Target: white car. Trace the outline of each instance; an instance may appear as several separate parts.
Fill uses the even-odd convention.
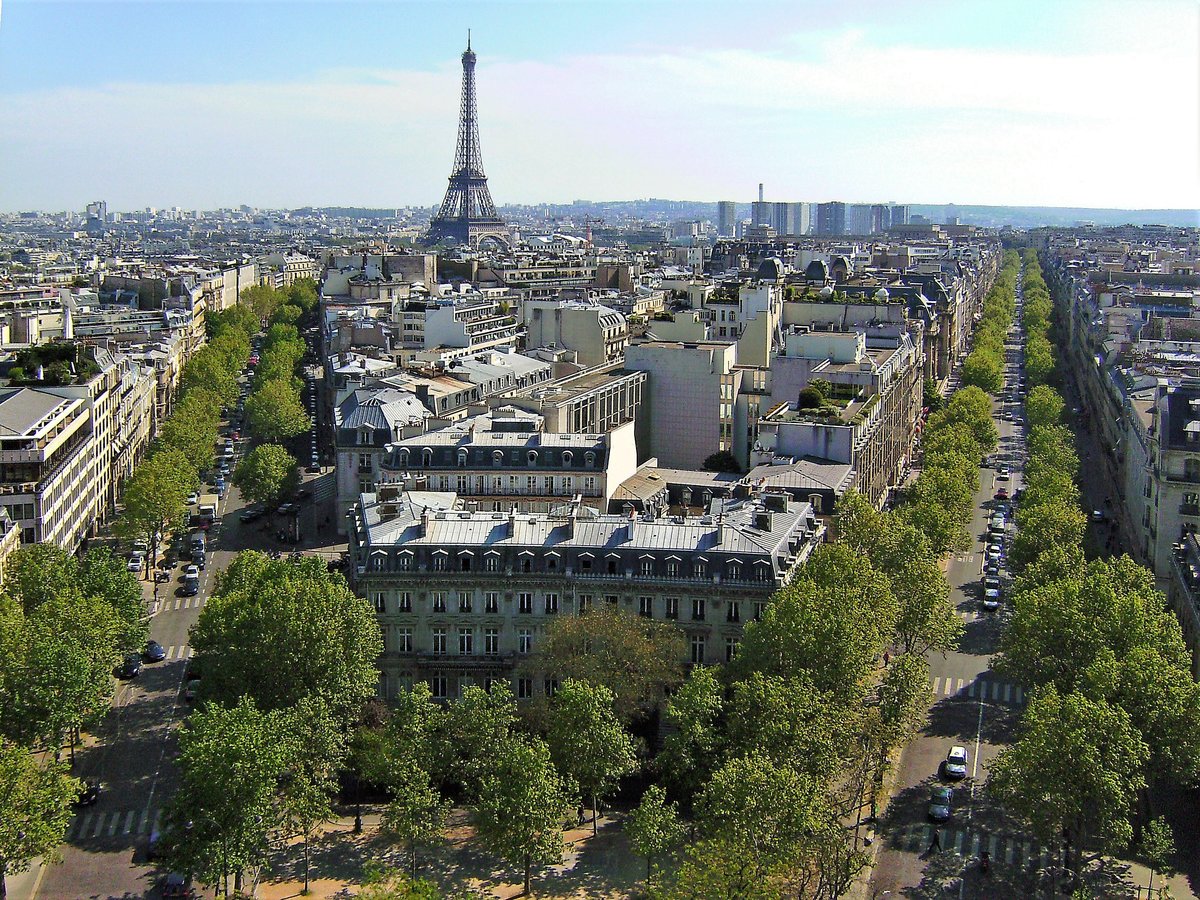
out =
[[[193,491],[188,494],[186,501],[187,505],[194,505],[198,503],[199,499],[199,492]]]
[[[965,778],[967,773],[968,757],[967,751],[964,746],[956,745],[950,749],[943,765],[943,773],[946,778],[956,780]]]
[[[143,567],[145,563],[144,557],[139,553],[133,553],[128,557],[127,564],[127,571],[132,572],[139,572]]]

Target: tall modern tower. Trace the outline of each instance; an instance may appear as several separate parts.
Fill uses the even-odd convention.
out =
[[[476,105],[475,70],[476,56],[471,48],[468,34],[468,47],[461,57],[463,70],[460,112],[455,160],[446,193],[438,213],[432,218],[425,242],[431,244],[444,240],[477,247],[482,239],[491,237],[508,244],[508,232],[503,220],[498,216],[487,185],[487,179],[482,167]]]

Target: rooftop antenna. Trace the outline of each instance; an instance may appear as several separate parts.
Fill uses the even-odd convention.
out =
[[[471,30],[469,27],[468,32],[468,43],[467,50],[470,51],[471,49]]]

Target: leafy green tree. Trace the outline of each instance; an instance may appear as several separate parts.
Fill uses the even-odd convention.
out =
[[[357,900],[441,900],[445,896],[432,881],[422,878],[413,878],[409,874],[397,872],[389,873],[370,872],[364,877],[362,888],[354,895]]]
[[[271,319],[272,324],[295,325],[299,320],[303,314],[300,308],[289,303],[286,303],[278,308],[272,316]]]
[[[215,455],[215,446],[219,431],[219,406],[214,409],[207,401],[205,395],[211,396],[208,391],[194,390],[184,398],[162,424],[156,446],[160,452],[168,448],[179,451],[196,472],[211,468]]]
[[[1061,421],[1065,405],[1060,395],[1050,387],[1043,385],[1038,385],[1031,390],[1026,399],[1026,416],[1030,427],[1058,425]]]
[[[55,598],[72,590],[76,581],[77,574],[73,558],[63,549],[53,544],[37,543],[20,546],[14,551],[6,567],[5,586],[8,592],[27,613]]]
[[[159,545],[169,534],[186,526],[189,515],[187,500],[188,493],[199,488],[199,480],[196,472],[182,450],[164,449],[149,457],[126,482],[122,498],[124,509],[120,522],[120,530],[127,536],[146,540],[151,551],[146,558],[146,574],[147,578],[158,555]]]
[[[383,649],[379,626],[370,603],[352,593],[341,576],[329,573],[322,560],[311,557],[298,562],[270,559],[261,553],[249,551],[241,553],[220,577],[213,597],[208,601],[191,633],[191,644],[205,668],[204,693],[207,698],[231,704],[248,695],[263,710],[289,709],[307,697],[322,699],[334,720],[348,728],[365,700],[375,693],[378,677],[374,662]]]
[[[265,383],[250,395],[246,401],[244,409],[246,425],[251,434],[259,441],[277,443],[295,436],[305,431],[310,425],[309,418],[294,387],[280,379],[274,379]]]
[[[276,444],[262,444],[253,449],[238,463],[231,480],[239,489],[244,497],[254,503],[271,504],[287,493],[294,491],[299,481],[299,472],[295,458],[282,447]]]
[[[813,778],[824,777],[835,768],[842,757],[850,734],[856,726],[854,713],[814,687],[803,671],[794,676],[768,675],[754,671],[747,679],[734,683],[732,700],[728,705],[728,749],[731,755],[761,754],[775,764],[792,766]]]
[[[232,406],[238,398],[237,372],[231,369],[217,348],[210,345],[200,349],[186,364],[180,377],[180,389],[186,391],[195,387],[201,387],[214,392],[225,406]]]
[[[277,821],[275,804],[278,788],[295,748],[292,742],[279,740],[278,733],[287,731],[286,712],[269,713],[259,710],[250,698],[243,698],[233,707],[209,704],[189,717],[187,728],[181,730],[179,759],[180,787],[169,808],[167,818],[174,842],[170,850],[171,861],[181,870],[193,872],[209,884],[224,884],[226,896],[230,874],[236,874],[235,888],[240,886],[241,872],[265,861],[267,835]]]
[[[1009,559],[1014,571],[1019,573],[1042,553],[1052,548],[1081,544],[1086,528],[1086,518],[1080,509],[1057,502],[1045,502],[1032,509],[1026,506],[1018,512],[1018,531],[1012,542]]]
[[[613,692],[618,717],[625,723],[652,710],[682,677],[685,645],[682,631],[672,623],[652,621],[606,605],[591,609],[579,616],[561,616],[554,619],[535,644],[534,652],[523,670],[530,673],[547,673],[564,680],[569,678],[603,685]]]
[[[495,682],[488,691],[476,685],[468,686],[437,721],[440,725],[437,748],[442,774],[462,787],[468,797],[477,795],[484,775],[489,771],[487,759],[493,749],[511,737],[517,721],[517,710],[515,698],[507,682]],[[437,772],[439,763],[435,763],[428,771]]]
[[[408,851],[412,878],[416,877],[419,847],[429,844],[439,836],[449,809],[449,804],[431,782],[430,774],[413,760],[395,760],[391,768],[388,785],[392,798],[384,813],[383,826],[386,831],[404,843]]]
[[[735,456],[729,450],[722,450],[709,455],[704,459],[703,466],[705,471],[732,473],[740,473],[742,469]]]
[[[867,560],[847,547],[831,543],[818,548],[792,583],[778,591],[761,619],[748,624],[732,668],[739,675],[757,671],[769,674],[790,675],[806,671],[815,688],[843,699],[860,696],[866,679],[894,634],[898,611],[887,577],[873,569]]]
[[[633,739],[623,728],[613,711],[614,699],[611,691],[603,685],[569,679],[561,685],[552,701],[548,742],[552,759],[560,772],[578,785],[583,794],[591,799],[593,834],[598,830],[598,801],[613,789],[619,779],[635,770],[637,759]]]
[[[257,320],[264,321],[268,319],[279,305],[283,303],[285,298],[280,292],[269,286],[263,285],[255,285],[242,290],[239,296],[239,303],[249,308]]]
[[[685,830],[680,818],[676,804],[667,801],[664,789],[658,785],[651,785],[643,795],[639,805],[627,815],[624,825],[624,829],[629,838],[631,844],[638,853],[646,857],[647,867],[647,882],[651,880],[653,860],[675,847],[682,841]]]
[[[1021,721],[1021,737],[993,762],[988,788],[1012,811],[1029,823],[1035,835],[1046,844],[1066,836],[1065,867],[1073,869],[1071,848],[1094,843],[1110,849],[1127,845],[1132,836],[1130,816],[1136,794],[1145,784],[1142,771],[1150,751],[1124,711],[1103,701],[1094,701],[1078,693],[1061,695],[1051,686],[1035,694]]]
[[[147,638],[149,625],[145,617],[145,607],[141,586],[136,575],[128,571],[124,560],[114,555],[108,547],[94,547],[86,553],[78,567],[78,579],[79,591],[86,596],[97,597],[111,605],[123,624],[123,631],[118,643],[120,649],[133,650],[141,647]]]
[[[721,728],[724,712],[724,689],[713,667],[697,667],[692,669],[687,678],[671,696],[666,707],[666,720],[673,727],[664,740],[662,750],[655,761],[656,767],[676,793],[689,805],[718,763],[724,748],[724,738]]]
[[[288,303],[298,308],[305,314],[312,312],[316,308],[318,301],[318,285],[314,279],[305,277],[295,281],[285,289]]]
[[[511,737],[493,749],[489,770],[482,780],[479,797],[474,809],[479,835],[486,846],[509,863],[523,868],[524,894],[530,894],[532,866],[560,863],[563,851],[562,826],[570,789],[555,769],[546,743],[537,738]]]
[[[995,354],[984,350],[980,348],[976,348],[969,353],[962,367],[961,382],[966,385],[978,387],[992,394],[999,392],[1003,386],[1003,360]]]
[[[73,815],[70,804],[80,789],[80,782],[69,776],[66,764],[52,761],[43,765],[32,750],[0,739],[0,899],[7,896],[7,875],[25,872],[34,858],[43,857],[48,861],[55,859]]]
[[[1150,877],[1147,892],[1148,896],[1153,896],[1154,880],[1157,873],[1167,876],[1173,873],[1172,858],[1176,851],[1173,832],[1170,826],[1163,818],[1159,817],[1152,820],[1144,827],[1139,849],[1150,865]]]

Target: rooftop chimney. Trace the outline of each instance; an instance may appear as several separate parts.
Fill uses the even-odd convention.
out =
[[[758,190],[758,201],[761,203],[764,199],[764,187],[763,183],[759,183]]]

